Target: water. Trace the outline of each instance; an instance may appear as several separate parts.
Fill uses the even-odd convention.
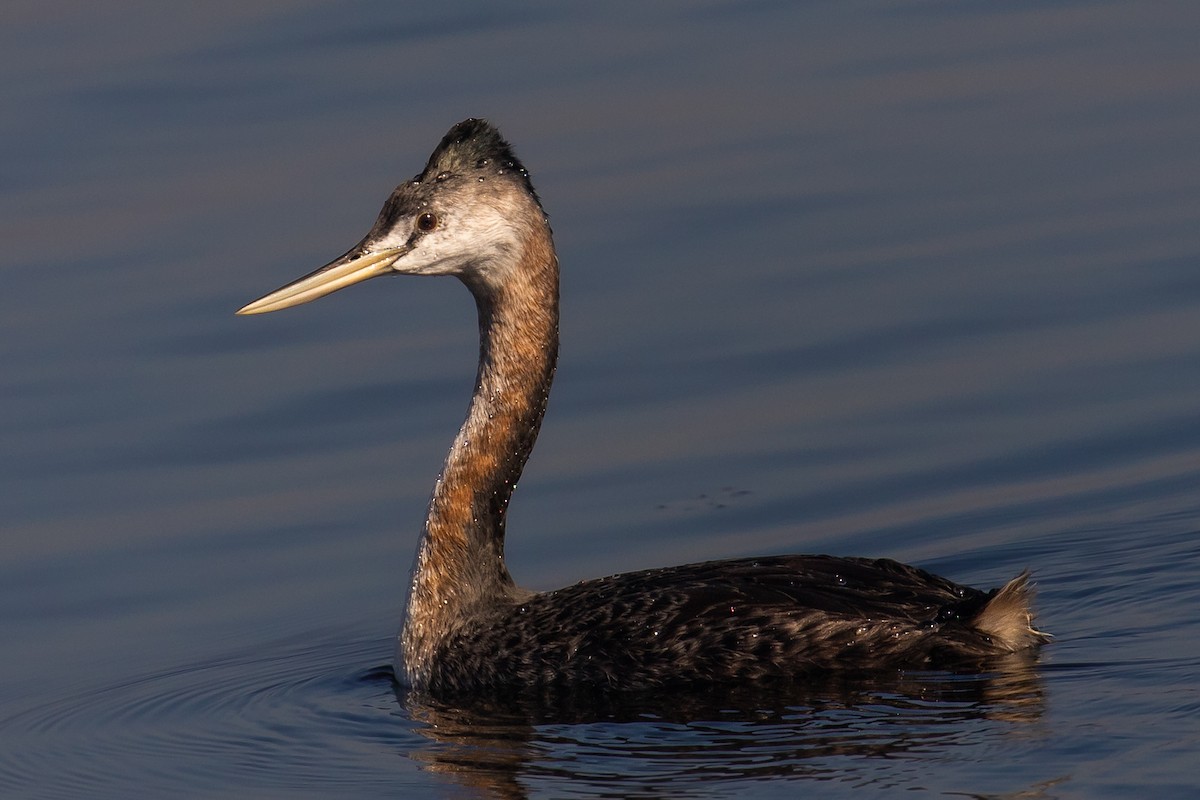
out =
[[[0,312],[0,532],[0,793],[7,797],[288,796],[880,796],[1192,797],[1198,785],[1200,638],[1200,313],[1199,12],[1191,4],[730,4],[435,6],[210,3],[196,9],[117,1],[104,4],[11,4],[5,9]],[[362,236],[393,185],[416,172],[449,124],[470,115],[491,117],[518,148],[551,214],[563,267],[563,359],[543,436],[511,509],[509,563],[520,582],[543,589],[610,572],[710,558],[809,551],[897,557],[976,585],[995,585],[1031,565],[1039,586],[1040,625],[1057,635],[1038,663],[982,676],[900,675],[785,692],[746,686],[739,693],[533,709],[442,709],[398,693],[388,676],[404,581],[432,478],[465,406],[475,368],[474,308],[454,281],[378,281],[288,312],[245,320],[232,310],[335,256]]]

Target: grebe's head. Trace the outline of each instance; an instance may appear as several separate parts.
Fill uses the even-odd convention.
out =
[[[548,231],[546,217],[526,171],[497,130],[484,120],[468,119],[452,127],[434,151],[422,173],[394,189],[369,233],[356,246],[327,265],[241,308],[239,314],[259,314],[302,304],[363,280],[385,274],[456,275],[473,287],[501,284],[517,266],[528,237]]]

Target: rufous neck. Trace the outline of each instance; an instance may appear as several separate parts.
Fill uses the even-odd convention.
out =
[[[474,394],[464,423],[454,441],[431,499],[423,546],[447,574],[454,592],[507,590],[513,585],[503,559],[507,506],[535,442],[544,413],[557,359],[558,337],[558,269],[548,229],[543,236],[530,236],[515,266],[500,282],[465,281],[477,300],[480,334],[480,361]]]

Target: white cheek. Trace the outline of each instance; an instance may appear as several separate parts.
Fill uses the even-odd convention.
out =
[[[512,251],[519,244],[516,228],[510,219],[500,213],[499,209],[488,207],[459,222],[455,241],[461,243],[464,249],[463,255],[475,261],[488,261],[499,258]]]
[[[393,266],[395,272],[426,275],[443,274],[461,275],[469,271],[486,277],[501,270],[520,248],[519,227],[499,208],[481,204],[471,210],[470,214],[449,213],[442,218],[436,230],[417,237],[412,250],[401,257]],[[370,245],[372,249],[401,248],[406,246],[413,232],[410,226],[403,225],[386,233]]]
[[[422,274],[448,274],[461,275],[469,271],[487,275],[511,252],[517,241],[513,225],[495,209],[485,206],[475,208],[470,215],[449,215],[443,219],[439,229],[418,239],[411,257],[409,269]]]

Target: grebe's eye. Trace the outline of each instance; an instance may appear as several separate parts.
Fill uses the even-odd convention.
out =
[[[416,220],[416,227],[419,231],[428,233],[436,229],[439,223],[439,219],[437,215],[431,212],[424,212]]]

